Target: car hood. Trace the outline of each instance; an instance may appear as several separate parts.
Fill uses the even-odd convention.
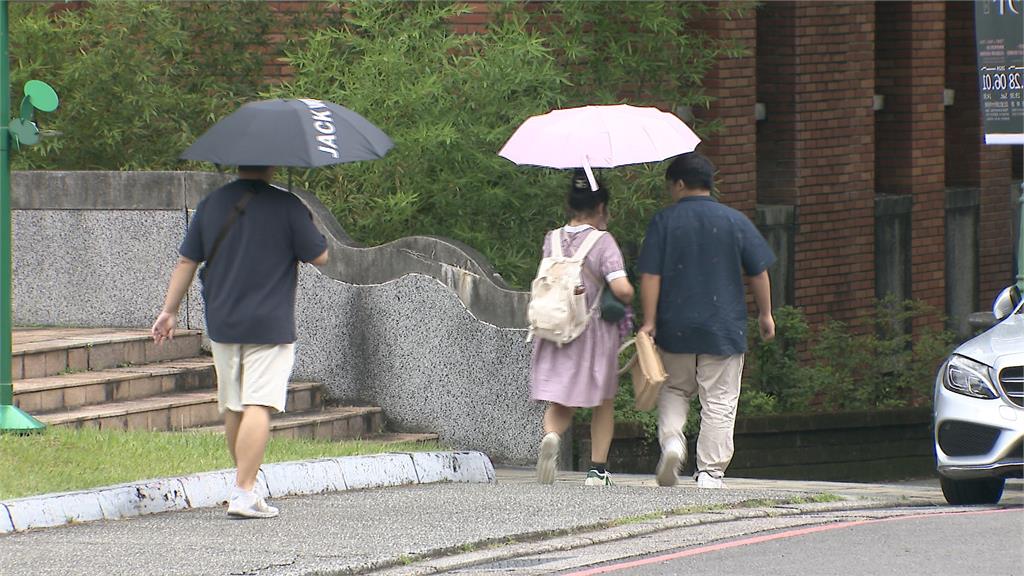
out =
[[[966,342],[956,349],[955,353],[965,356],[990,366],[994,365],[1001,356],[1020,355],[1024,352],[1024,314],[1014,314],[985,332]]]

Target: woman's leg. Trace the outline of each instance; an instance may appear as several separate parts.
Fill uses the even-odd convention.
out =
[[[538,456],[537,469],[538,482],[542,484],[551,484],[555,481],[557,460],[560,449],[560,437],[571,425],[574,409],[550,402],[544,414],[544,428],[545,434],[541,442]]]
[[[561,436],[571,426],[575,408],[568,407],[553,403],[549,403],[544,416],[544,433],[555,433]]]
[[[614,432],[614,399],[608,399],[601,405],[593,409],[591,421],[591,429],[592,451],[591,460],[594,465],[607,465],[608,456]]]

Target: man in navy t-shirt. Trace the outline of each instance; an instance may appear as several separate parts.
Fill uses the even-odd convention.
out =
[[[746,343],[747,308],[744,291],[744,276],[748,277],[759,312],[760,335],[766,340],[774,338],[775,327],[771,309],[768,268],[776,258],[760,233],[745,215],[712,199],[714,165],[700,153],[686,153],[676,158],[666,170],[666,183],[674,204],[656,214],[648,227],[639,262],[644,323],[640,330],[654,336],[669,376],[659,398],[659,436],[663,453],[657,468],[657,482],[664,487],[677,484],[677,469],[685,459],[685,440],[683,432],[692,399],[698,394],[701,404],[701,425],[697,448],[697,482],[700,487],[719,488],[734,451],[733,435]]]
[[[164,306],[151,331],[157,344],[172,338],[180,304],[200,263],[206,263],[200,273],[208,329],[217,376],[219,409],[224,414],[228,448],[237,467],[236,484],[227,510],[230,516],[257,518],[275,517],[279,512],[254,491],[268,436],[271,413],[284,411],[288,384],[294,362],[296,288],[300,261],[322,266],[328,259],[326,240],[315,226],[309,209],[292,193],[270,185],[274,167],[241,166],[238,179],[212,192],[198,204],[181,246],[179,261],[172,275]]]

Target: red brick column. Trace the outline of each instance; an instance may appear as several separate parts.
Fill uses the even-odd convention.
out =
[[[793,148],[798,229],[795,244],[795,301],[815,324],[827,316],[847,321],[871,314],[874,293],[874,114],[872,106],[875,81],[875,16],[873,3],[849,2],[812,3],[796,2],[789,6],[794,18],[792,59],[784,65],[793,69],[795,142]],[[770,123],[773,113],[769,106],[768,117]]]
[[[1008,146],[987,146],[979,142],[980,154],[979,188],[980,193],[979,244],[979,310],[990,310],[993,301],[999,291],[1015,282],[1013,271],[1013,213],[1020,209],[1014,200],[1019,197],[1020,189],[1015,190],[1016,195],[1011,195],[1012,148]]]
[[[988,310],[998,291],[1013,282],[1012,243],[1013,204],[1010,193],[1012,169],[1012,149],[1008,146],[984,146],[982,119],[979,104],[973,2],[950,2],[945,4],[946,14],[946,87],[955,90],[955,104],[946,109],[946,183],[950,186],[972,187],[979,189],[979,279],[978,310]]]
[[[876,6],[877,28],[876,54],[877,92],[885,96],[884,109],[876,113],[876,191],[880,194],[908,194],[912,196],[911,229],[911,298],[926,302],[941,312],[945,309],[945,114],[943,99],[945,76],[945,6],[941,3],[907,2],[878,2]],[[941,322],[934,320],[931,324],[941,328]]]
[[[729,39],[742,45],[748,50],[748,55],[740,58],[722,57],[705,77],[704,84],[708,95],[715,99],[709,109],[696,111],[698,117],[720,121],[721,129],[702,142],[699,151],[711,158],[718,168],[716,183],[722,195],[723,202],[753,218],[757,199],[757,130],[754,115],[756,100],[756,48],[757,30],[755,9],[729,19],[718,17],[702,23],[702,27],[712,37]]]
[[[795,90],[797,84],[796,73],[796,2],[767,2],[759,7],[757,17],[756,82],[756,101],[765,104],[767,118],[756,124],[757,164],[756,165],[758,203],[796,205],[795,177],[796,173],[795,141],[797,132]]]
[[[485,32],[491,17],[491,9],[490,2],[479,0],[471,0],[462,2],[471,9],[471,12],[454,17],[451,21],[453,26],[453,31],[460,34],[471,34]]]

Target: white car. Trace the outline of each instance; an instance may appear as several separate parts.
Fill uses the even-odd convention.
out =
[[[935,447],[937,467],[944,496],[949,504],[960,505],[997,503],[1001,498],[1006,478],[1024,477],[1024,347],[1024,300],[1016,286],[1004,290],[996,300],[993,309],[997,324],[957,348],[940,369],[935,386],[934,415]]]

